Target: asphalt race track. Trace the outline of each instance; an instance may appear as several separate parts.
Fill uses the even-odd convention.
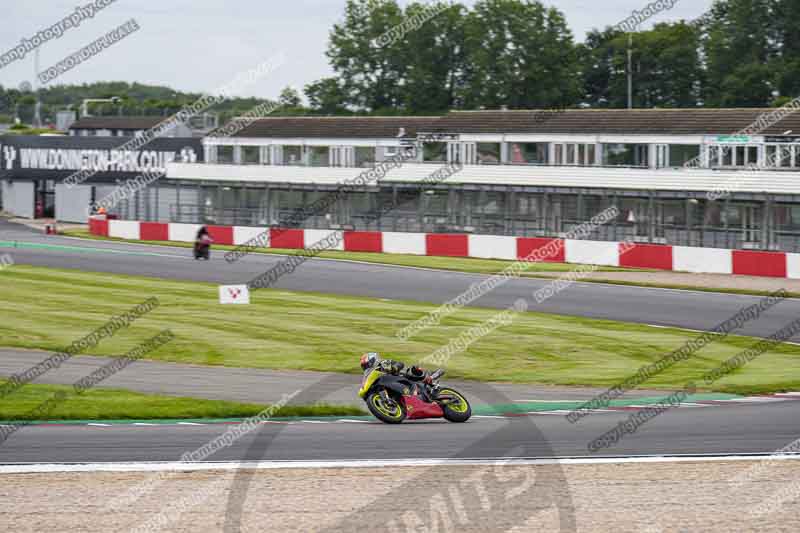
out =
[[[474,418],[464,425],[441,421],[412,422],[393,427],[379,422],[358,423],[352,422],[267,424],[209,457],[208,461],[240,461],[255,439],[258,456],[246,455],[251,460],[434,459],[457,458],[600,456],[772,453],[796,439],[800,420],[800,411],[795,401],[778,404],[759,404],[708,409],[685,409],[668,412],[648,422],[635,435],[626,435],[617,445],[596,454],[590,454],[586,445],[628,417],[629,413],[596,413],[571,426],[563,416],[542,416],[511,418]],[[195,450],[226,431],[228,425],[182,426],[129,426],[49,426],[22,428],[0,446],[0,464],[19,463],[64,463],[151,461],[178,461],[183,453]]]
[[[558,314],[709,331],[745,307],[759,301],[760,297],[750,296],[585,283],[578,283],[536,306],[531,295],[550,281],[537,279],[517,279],[509,281],[475,302],[475,306],[503,309],[510,307],[519,297],[525,297],[531,305],[530,310]],[[129,274],[171,279],[231,284],[244,283],[267,271],[281,260],[280,256],[253,254],[233,264],[228,264],[220,251],[214,252],[211,262],[194,261],[188,249],[43,236],[25,228],[0,221],[0,240],[44,243],[67,248],[45,249],[4,249],[20,264],[122,274]],[[454,298],[488,276],[329,260],[313,259],[300,266],[294,273],[281,277],[275,288],[415,301],[439,304]],[[745,335],[765,337],[777,331],[800,316],[800,300],[793,299],[782,302],[766,312],[757,320],[746,323],[738,332]]]
[[[462,425],[434,421],[388,426],[375,422],[303,422],[267,424],[208,459],[217,461],[242,459],[255,438],[265,460],[301,460],[435,458],[458,457],[466,449],[471,459],[513,455],[521,457],[588,456],[587,444],[629,416],[629,412],[593,414],[572,426],[561,416],[538,416],[514,418],[477,417]],[[770,453],[797,439],[800,425],[800,403],[791,401],[778,403],[757,403],[710,409],[679,409],[663,414],[599,455],[723,454]],[[209,263],[192,261],[188,250],[163,247],[48,237],[0,221],[0,239],[52,244],[70,249],[4,249],[20,264],[220,283],[243,283],[272,267],[281,257],[254,255],[229,266],[218,251]],[[59,462],[177,461],[184,452],[201,446],[225,431],[226,425],[173,425],[149,426],[40,426],[23,428],[0,446],[0,463]],[[756,297],[593,284],[577,284],[534,309],[544,312],[695,329],[710,329],[760,298]],[[454,297],[485,276],[313,259],[279,281],[278,288],[440,303]],[[768,336],[800,316],[800,300],[786,300],[742,328],[740,333],[756,336]],[[521,296],[528,296],[548,281],[525,279],[510,281],[476,303],[483,307],[506,308]]]

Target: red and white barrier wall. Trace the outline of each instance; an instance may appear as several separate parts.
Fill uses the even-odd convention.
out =
[[[548,262],[600,265],[702,273],[732,274],[800,279],[800,254],[641,244],[637,244],[623,253],[622,243],[478,235],[398,233],[390,232],[357,232],[346,231],[334,249],[347,251],[514,260],[523,258],[557,240],[558,246],[550,247],[557,252],[544,260]],[[193,242],[201,225],[110,220],[94,217],[90,221],[90,233],[97,235],[135,240]],[[267,247],[283,249],[303,249],[311,246],[335,232],[331,230],[270,229]],[[207,226],[215,243],[225,245],[241,245],[263,234],[266,228],[248,227]]]

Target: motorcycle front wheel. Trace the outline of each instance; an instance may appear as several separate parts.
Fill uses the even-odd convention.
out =
[[[403,422],[406,417],[406,412],[402,404],[389,396],[388,403],[385,398],[381,395],[380,391],[374,391],[369,394],[365,400],[368,408],[373,415],[384,423],[391,424],[398,424]]]
[[[448,388],[444,388],[439,391],[438,398],[447,401],[439,401],[443,411],[444,418],[449,421],[459,423],[466,422],[471,416],[471,406],[464,396],[454,389]]]

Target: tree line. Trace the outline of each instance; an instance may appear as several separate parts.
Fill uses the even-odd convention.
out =
[[[521,109],[570,106],[622,108],[627,106],[628,47],[632,41],[635,107],[748,107],[778,105],[800,94],[800,2],[796,0],[717,0],[706,14],[695,20],[656,24],[652,29],[628,34],[614,27],[591,30],[583,43],[576,41],[561,11],[533,0],[479,0],[471,9],[457,2],[420,27],[385,46],[374,46],[373,40],[422,11],[424,4],[413,3],[402,9],[395,0],[348,0],[343,18],[331,31],[327,54],[335,75],[307,85],[304,90],[313,111],[332,114],[360,110],[382,114],[405,113],[416,114],[437,113],[450,109],[500,108]]]
[[[124,82],[95,82],[95,83],[75,85],[54,85],[42,88],[37,93],[42,106],[41,113],[44,124],[55,123],[55,115],[57,111],[69,108],[79,112],[82,101],[88,98],[109,98],[113,96],[120,98],[119,103],[98,103],[90,105],[90,113],[94,116],[118,115],[127,116],[170,116],[204,96],[200,93],[180,92],[168,87]],[[37,94],[31,91],[24,91],[17,88],[5,88],[0,84],[0,123],[11,123],[17,115],[23,123],[33,123]],[[270,102],[261,98],[230,98],[208,110],[218,114],[222,123],[235,116],[239,116],[261,104]],[[290,90],[284,92],[289,95]]]
[[[478,0],[471,8],[455,1],[435,11],[435,16],[387,43],[379,38],[408,21],[431,12],[430,3],[412,2],[402,9],[395,0],[347,0],[342,19],[332,27],[326,54],[335,75],[312,82],[303,88],[307,105],[297,89],[288,87],[280,94],[278,115],[321,114],[354,114],[411,115],[440,114],[452,109],[541,109],[575,107],[622,108],[627,106],[628,48],[632,41],[634,107],[754,107],[780,105],[800,94],[800,0],[716,0],[707,13],[695,20],[660,23],[647,30],[628,34],[614,27],[590,30],[583,42],[576,42],[562,11],[536,0]],[[201,96],[164,87],[122,82],[102,82],[90,84],[53,86],[39,90],[45,121],[53,121],[55,111],[71,104],[76,110],[83,98],[122,97],[119,105],[98,105],[91,110],[96,115],[170,115]],[[17,113],[24,121],[31,122],[35,100],[33,93],[0,87],[0,123]],[[214,108],[223,121],[268,101],[260,98],[233,98]]]

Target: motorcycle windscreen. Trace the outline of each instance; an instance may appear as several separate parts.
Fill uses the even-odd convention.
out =
[[[381,377],[382,373],[376,369],[373,368],[366,371],[362,379],[361,387],[358,393],[359,397],[364,398],[369,390],[377,379]]]

